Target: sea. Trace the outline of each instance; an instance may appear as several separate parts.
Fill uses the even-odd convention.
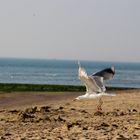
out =
[[[0,58],[0,83],[13,83],[34,84],[42,84],[73,85],[83,85],[83,84],[78,78],[78,62],[75,60],[65,60],[45,59],[24,59],[4,58]],[[91,61],[87,61],[81,60],[80,62],[83,68],[84,67],[85,68],[88,74],[89,75],[90,75],[101,70],[112,66],[115,67],[115,74],[113,79],[111,80],[105,81],[105,85],[107,86],[114,87],[119,87],[136,88],[140,88],[140,63],[111,62]]]

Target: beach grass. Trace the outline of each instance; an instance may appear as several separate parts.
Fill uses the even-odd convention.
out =
[[[81,92],[86,90],[85,87],[85,86],[69,85],[58,85],[42,84],[21,84],[5,83],[0,83],[0,91],[5,92],[21,91],[20,92],[24,91],[22,92],[27,91],[36,91],[43,92],[47,91],[52,92],[61,92],[65,91],[72,92]],[[122,89],[120,90],[124,89],[125,90],[129,88],[115,87],[107,87],[107,90],[117,90]]]

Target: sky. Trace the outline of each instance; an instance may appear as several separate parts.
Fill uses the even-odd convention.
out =
[[[32,58],[51,59],[67,59],[78,60],[113,61],[140,62],[140,0],[1,0],[0,3],[0,57]]]

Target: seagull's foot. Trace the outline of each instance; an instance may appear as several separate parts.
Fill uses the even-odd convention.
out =
[[[102,112],[102,108],[98,106],[97,107],[97,112]]]
[[[99,98],[99,105],[97,105],[97,111],[100,112],[102,111],[102,105],[103,103],[102,98]]]

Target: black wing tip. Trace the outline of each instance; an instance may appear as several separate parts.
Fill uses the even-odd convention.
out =
[[[113,74],[114,76],[115,72],[115,69],[112,65],[112,67],[104,69],[103,71],[105,71],[107,73]]]

